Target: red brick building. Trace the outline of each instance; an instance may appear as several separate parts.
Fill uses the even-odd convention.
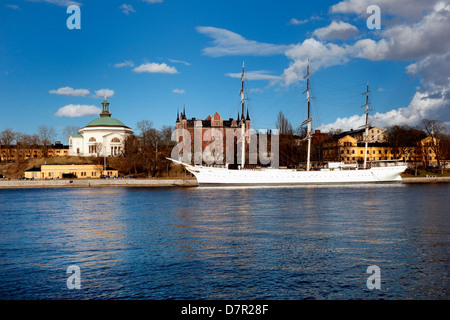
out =
[[[224,160],[225,164],[227,135],[233,134],[235,136],[228,139],[234,139],[234,154],[236,157],[236,137],[240,137],[241,125],[243,122],[245,126],[245,133],[247,138],[246,145],[246,149],[248,149],[248,140],[250,128],[250,118],[247,110],[246,118],[243,114],[238,114],[237,119],[230,118],[226,120],[217,112],[211,117],[209,114],[204,120],[195,118],[187,119],[185,109],[183,107],[183,111],[180,115],[177,111],[176,129],[184,129],[189,132],[191,139],[191,148],[192,152],[196,152],[195,149],[194,140],[201,141],[201,152],[203,153],[208,146],[210,150],[222,147]],[[182,137],[179,133],[176,141],[181,142],[182,141]]]

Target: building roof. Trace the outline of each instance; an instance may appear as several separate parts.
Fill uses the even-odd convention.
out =
[[[106,101],[106,96],[105,99],[102,103],[102,112],[100,113],[100,117],[89,122],[85,127],[107,126],[110,127],[119,127],[130,128],[124,125],[126,124],[115,118],[111,117],[111,113],[109,111],[109,102]]]
[[[27,170],[25,171],[28,172],[37,172],[41,171],[41,167],[38,167],[34,166],[34,167]]]
[[[87,127],[100,126],[104,126],[123,127],[128,128],[124,123],[117,119],[112,117],[100,117],[98,118],[93,120],[89,122],[86,126]]]

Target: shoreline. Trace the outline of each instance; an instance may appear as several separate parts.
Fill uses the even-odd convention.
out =
[[[436,183],[446,183],[450,182],[450,177],[440,177],[430,176],[428,177],[403,177],[402,179],[402,183],[406,184],[410,184],[429,183],[429,184]]]
[[[0,189],[40,188],[64,188],[87,187],[196,187],[198,184],[195,178],[157,178],[155,179],[88,179],[36,180],[0,180]],[[450,177],[405,177],[401,179],[403,184],[425,184],[446,183],[450,182]]]
[[[39,188],[64,188],[87,187],[193,187],[198,185],[196,179],[171,179],[158,178],[154,179],[72,179],[50,180],[0,180],[0,189]]]

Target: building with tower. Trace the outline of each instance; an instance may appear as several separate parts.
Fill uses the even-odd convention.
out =
[[[77,132],[79,133],[69,137],[69,155],[74,156],[117,156],[122,154],[124,150],[124,142],[128,135],[133,135],[133,130],[116,118],[111,117],[111,114],[109,110],[109,102],[105,99],[102,103],[102,111],[99,116],[99,117],[91,121]]]
[[[248,156],[248,152],[250,141],[250,120],[248,108],[245,108],[244,85],[244,63],[242,69],[240,97],[241,95],[241,113],[237,115],[236,119],[231,118],[224,120],[217,111],[211,118],[210,114],[205,120],[195,118],[187,119],[184,106],[181,116],[177,110],[176,131],[176,142],[185,144],[185,132],[189,132],[191,156],[183,160],[196,164],[209,163],[211,159],[217,164],[238,165],[238,163],[244,165]],[[237,159],[238,148],[237,145],[239,140],[240,148],[240,159]],[[185,154],[183,149],[178,155]],[[246,117],[243,115],[246,109]],[[207,159],[205,161],[205,154]]]
[[[245,129],[246,143],[246,148],[248,149],[250,126],[251,123],[248,110],[244,118],[244,112],[238,114],[237,119],[230,118],[225,120],[217,111],[212,117],[209,114],[205,119],[187,118],[184,106],[181,114],[177,111],[176,129],[184,129],[189,132],[191,140],[191,149],[195,158],[195,152],[196,152],[194,143],[195,139],[202,141],[201,146],[201,152],[203,153],[208,146],[211,151],[213,149],[222,148],[224,157],[226,156],[226,147],[227,135],[231,134],[234,135],[234,144],[237,144],[235,136],[239,136],[241,130],[241,126],[244,125]],[[177,130],[178,135],[177,140],[179,143],[183,139],[181,132]],[[233,152],[236,156],[236,147]]]

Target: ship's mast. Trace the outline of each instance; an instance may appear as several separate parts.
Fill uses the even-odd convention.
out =
[[[310,92],[309,75],[310,75],[309,68],[309,58],[308,60],[307,67],[307,71],[305,77],[307,81],[307,85],[305,90],[303,93],[303,95],[306,91],[307,95],[308,114],[308,118],[301,124],[303,125],[307,123],[307,137],[306,137],[308,141],[307,158],[307,166],[306,170],[310,172],[310,162],[311,144],[311,140],[312,136],[311,131],[311,124],[312,120],[310,106],[310,100],[311,100],[310,96]]]
[[[245,127],[244,106],[245,101],[244,90],[244,62],[243,62],[241,78],[241,89],[240,93],[241,97],[241,102],[242,108],[241,119],[240,124],[241,122],[241,144],[242,148],[241,157],[241,168],[244,168],[245,164]]]
[[[364,139],[365,143],[364,160],[364,169],[368,168],[367,167],[367,155],[368,143],[369,125],[368,121],[369,107],[369,83],[367,83],[367,87],[366,92],[363,93],[363,96],[365,93],[366,97],[366,102],[364,106],[366,107],[365,114],[365,130]]]

